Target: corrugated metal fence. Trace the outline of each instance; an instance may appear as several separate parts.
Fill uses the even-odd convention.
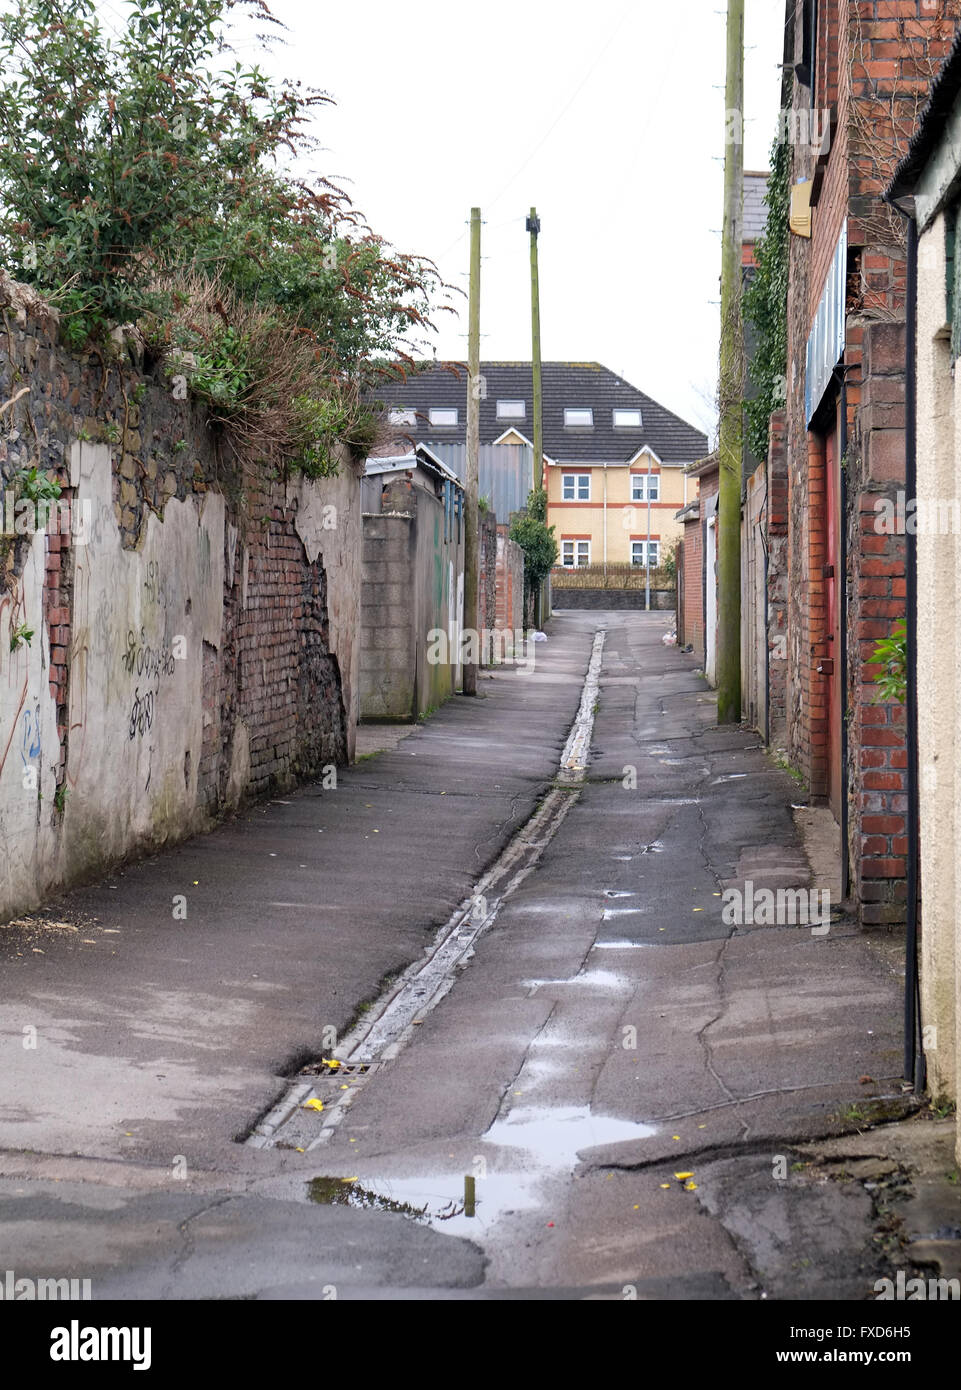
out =
[[[533,449],[522,445],[488,445],[480,447],[479,462],[479,496],[487,500],[499,523],[508,524],[511,514],[526,507],[529,493],[532,489]],[[453,471],[462,482],[466,479],[466,444],[441,444],[431,441],[427,447]]]

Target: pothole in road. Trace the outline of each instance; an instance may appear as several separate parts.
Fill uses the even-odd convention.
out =
[[[505,1216],[528,1212],[546,1204],[546,1183],[573,1169],[583,1154],[598,1147],[651,1138],[658,1131],[651,1125],[595,1115],[588,1106],[551,1108],[519,1107],[494,1122],[480,1142],[497,1148],[522,1151],[521,1169],[494,1173],[485,1159],[474,1157],[475,1176],[454,1172],[399,1178],[377,1177],[351,1178],[319,1176],[307,1183],[307,1198],[314,1203],[402,1215],[447,1233],[477,1239],[484,1237]],[[473,1215],[469,1215],[467,1181],[473,1180]]]

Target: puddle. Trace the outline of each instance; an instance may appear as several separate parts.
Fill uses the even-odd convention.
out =
[[[317,1203],[400,1214],[448,1234],[475,1238],[486,1233],[505,1215],[535,1207],[534,1182],[528,1177],[509,1173],[477,1175],[475,1181],[474,1216],[467,1216],[465,1209],[464,1175],[458,1174],[399,1179],[370,1179],[346,1181],[340,1178],[318,1177],[308,1183],[308,1199]]]
[[[605,942],[595,942],[592,949],[597,950],[609,949],[616,950],[639,949],[645,949],[649,947],[651,943],[634,941],[607,941]]]
[[[533,991],[543,986],[591,985],[600,988],[615,988],[622,987],[625,983],[624,977],[614,972],[600,969],[586,971],[572,977],[564,979],[551,979],[529,980],[523,981],[523,987]]]
[[[604,894],[604,896],[609,899],[622,899],[637,896],[632,892],[608,890]]]
[[[564,1107],[556,1109],[515,1108],[505,1119],[495,1121],[484,1137],[484,1142],[511,1148],[520,1148],[533,1155],[547,1168],[571,1168],[582,1152],[596,1147],[652,1137],[657,1132],[653,1126],[609,1117],[594,1117],[589,1107]]]
[[[622,917],[636,915],[642,915],[648,910],[644,908],[611,908],[604,911],[602,920],[607,921],[615,920]]]
[[[319,1204],[382,1211],[405,1215],[418,1220],[427,1220],[427,1205],[416,1207],[412,1203],[399,1200],[375,1189],[361,1186],[358,1181],[329,1177],[318,1177],[308,1182],[308,1197],[310,1201]]]

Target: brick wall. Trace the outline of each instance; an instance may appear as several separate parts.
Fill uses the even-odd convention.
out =
[[[788,508],[787,435],[785,411],[777,411],[770,419],[767,473],[768,621],[768,716],[770,741],[777,746],[783,746],[786,735],[786,710],[788,610]]]
[[[704,656],[703,549],[701,520],[697,519],[685,522],[681,560],[684,568],[683,599],[684,606],[682,627],[684,645],[689,645],[703,662]]]
[[[904,707],[878,702],[871,657],[877,639],[889,636],[895,624],[906,615],[905,544],[903,532],[886,532],[877,502],[887,500],[896,516],[898,492],[903,488],[905,447],[904,432],[905,339],[904,323],[868,323],[863,330],[863,360],[858,369],[858,398],[849,456],[849,629],[848,670],[851,716],[848,766],[850,794],[849,845],[862,921],[870,925],[904,921],[907,827],[905,714]]]
[[[494,627],[501,630],[520,631],[524,625],[524,552],[517,543],[509,539],[509,527],[501,525],[497,531],[497,558],[495,620]]]
[[[769,588],[772,612],[787,612],[787,659],[783,695],[778,691],[779,662],[771,662],[772,726],[783,716],[787,748],[817,798],[828,794],[826,755],[828,682],[817,676],[818,659],[831,656],[822,570],[825,563],[825,432],[837,426],[838,387],[831,388],[813,433],[808,433],[804,402],[806,345],[839,234],[846,217],[849,248],[844,362],[848,404],[846,457],[848,570],[842,578],[842,617],[848,636],[848,669],[841,673],[848,707],[848,813],[852,882],[862,922],[869,924],[902,920],[904,888],[903,712],[876,704],[867,658],[878,636],[888,635],[904,607],[903,539],[876,535],[874,501],[903,485],[903,316],[906,271],[903,222],[879,197],[913,131],[933,77],[954,36],[961,11],[959,0],[841,0],[821,4],[818,64],[813,106],[834,111],[830,156],[818,162],[818,152],[800,145],[793,150],[793,180],[817,178],[811,240],[791,237],[788,301],[789,348],[783,458],[769,464],[769,488],[776,472],[786,480],[786,498],[779,496],[776,515],[787,520],[786,536],[772,528],[771,543],[784,546]],[[796,112],[812,104],[811,91],[795,82],[792,101]],[[800,58],[801,24],[795,23],[795,58]]]
[[[351,519],[358,478],[346,458],[339,478],[289,488],[267,463],[243,476],[200,407],[174,397],[161,371],[131,348],[116,356],[70,354],[59,346],[57,321],[27,291],[0,276],[7,331],[0,336],[0,402],[14,401],[0,420],[0,468],[4,492],[23,490],[19,475],[34,466],[58,479],[79,525],[4,536],[0,544],[0,809],[7,838],[7,869],[0,887],[0,912],[21,910],[47,893],[136,853],[199,831],[245,798],[289,787],[347,759],[356,709],[350,690],[352,657],[332,636],[332,609],[339,625],[356,627],[360,588],[345,584],[355,543],[359,562],[360,523]],[[345,562],[328,570],[322,554],[335,539]],[[24,626],[34,635],[11,646],[11,633]]]
[[[497,611],[498,549],[498,527],[495,514],[488,512],[480,515],[479,556],[479,621],[482,630],[492,630],[496,627]]]

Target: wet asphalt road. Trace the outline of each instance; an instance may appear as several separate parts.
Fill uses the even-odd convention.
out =
[[[713,697],[687,657],[662,645],[665,614],[560,614],[531,676],[499,674],[482,702],[455,701],[396,750],[347,773],[335,798],[312,789],[65,902],[62,913],[97,917],[86,953],[69,933],[36,958],[28,939],[4,938],[8,982],[0,1017],[6,1047],[35,1015],[48,1053],[15,1064],[16,1100],[0,1109],[0,1206],[8,1265],[92,1278],[95,1298],[755,1298],[761,1291],[764,1242],[744,1239],[743,1225],[770,1230],[778,1215],[751,1217],[749,1193],[770,1202],[771,1154],[827,1127],[864,1072],[883,1082],[898,1072],[897,982],[844,924],[819,937],[803,926],[732,929],[721,920],[721,891],[749,876],[797,887],[808,882],[789,807],[795,788],[743,729],[716,730]],[[343,1120],[318,1146],[322,1117],[299,1115],[268,1150],[237,1143],[280,1094],[296,1063],[323,1052],[322,1028],[343,1030],[383,977],[414,960],[548,789],[578,702],[596,627],[607,630],[588,781],[531,872],[505,902],[444,1000],[420,1021],[409,1044],[365,1079]],[[160,917],[177,875],[202,889],[189,935]],[[857,1263],[823,1290],[857,1297]],[[465,1176],[475,1179],[475,1215],[464,1210]]]

